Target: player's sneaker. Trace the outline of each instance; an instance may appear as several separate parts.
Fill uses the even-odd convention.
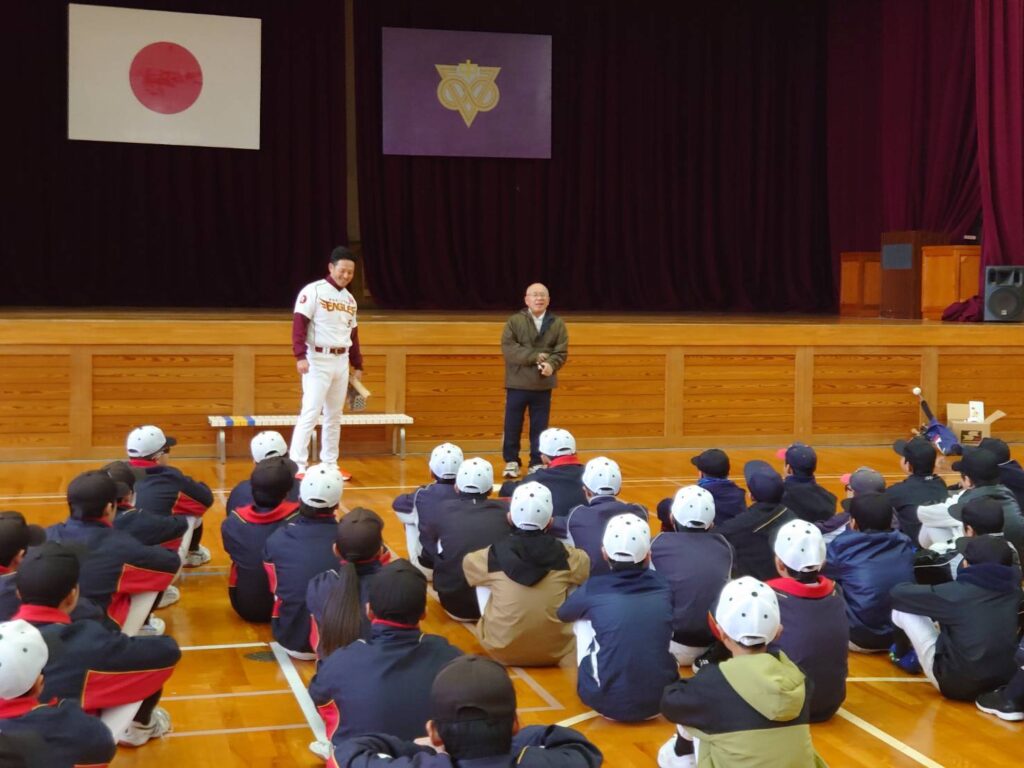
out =
[[[520,473],[520,467],[519,462],[511,461],[506,463],[503,472],[503,477],[509,479],[514,479],[519,477]]]
[[[309,743],[308,747],[311,752],[326,762],[331,758],[331,743],[327,741],[318,741],[320,740]]]
[[[161,609],[174,604],[180,600],[180,591],[175,585],[170,585],[165,589],[161,598],[155,608]]]
[[[150,636],[152,637],[164,635],[166,626],[165,622],[159,618],[151,615],[146,623],[138,630],[138,636]]]
[[[170,714],[160,706],[154,708],[149,723],[145,725],[133,722],[121,734],[117,740],[120,745],[136,747],[142,746],[150,740],[156,738],[160,738],[172,730]]]
[[[540,469],[543,469],[544,465],[542,464],[536,464],[530,466],[528,470],[528,474],[531,474],[535,472]]]
[[[679,755],[676,752],[676,745],[679,737],[673,735],[670,739],[663,744],[659,750],[657,757],[657,765],[661,768],[691,768],[697,765],[691,744],[689,754]]]
[[[902,655],[898,655],[898,650],[895,643],[890,649],[889,656],[891,662],[896,666],[910,674],[920,674],[922,671],[916,651],[912,649],[906,652]]]
[[[194,568],[199,567],[211,561],[211,554],[208,548],[200,544],[195,550],[190,550],[187,554],[183,562],[183,566],[187,568]]]
[[[307,661],[315,661],[317,657],[315,652],[305,652],[295,651],[291,649],[285,648],[282,645],[282,648],[288,656],[298,660]]]
[[[342,477],[343,481],[348,482],[353,479],[353,475],[347,471],[340,467],[339,466],[339,471]]]
[[[1005,686],[981,695],[976,700],[976,706],[981,711],[995,716],[1006,721],[1024,721],[1024,707],[1008,699],[1005,695]]]

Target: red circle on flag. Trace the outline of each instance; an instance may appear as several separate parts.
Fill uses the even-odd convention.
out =
[[[169,42],[158,42],[146,46],[137,53],[131,63],[129,77],[132,91],[141,104],[149,109],[162,114],[172,114],[181,112],[192,106],[200,95],[203,83],[202,70],[196,57],[183,46]]]

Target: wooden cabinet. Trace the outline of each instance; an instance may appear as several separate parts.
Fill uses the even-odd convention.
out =
[[[881,291],[881,275],[880,252],[844,252],[840,254],[840,316],[878,317]]]
[[[922,247],[922,277],[921,296],[922,316],[926,319],[940,319],[944,310],[952,303],[965,300],[979,293],[980,246],[974,245],[945,245]]]

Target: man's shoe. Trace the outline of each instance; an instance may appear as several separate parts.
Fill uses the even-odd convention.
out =
[[[208,548],[200,544],[195,550],[190,550],[184,559],[183,566],[187,568],[194,568],[199,567],[211,561],[211,554]]]
[[[503,477],[507,479],[514,479],[519,477],[520,473],[520,467],[519,462],[511,461],[506,463],[503,472]]]
[[[891,662],[896,666],[908,673],[914,675],[921,674],[922,670],[918,658],[916,651],[912,649],[908,651],[901,656],[897,656],[897,647],[895,644],[890,648],[889,657]]]
[[[138,630],[138,636],[147,636],[154,637],[163,635],[165,632],[166,624],[162,619],[151,615],[146,623]]]
[[[344,469],[339,467],[339,471],[342,477],[343,481],[347,482],[351,481],[353,477],[351,473],[350,473]]]
[[[175,585],[170,585],[165,589],[159,602],[156,606],[156,608],[161,609],[172,605],[180,600],[180,591]]]
[[[976,706],[981,711],[1007,721],[1024,721],[1024,707],[1018,705],[1006,698],[1005,693],[1005,686],[981,695],[976,699]]]
[[[331,743],[328,741],[313,741],[308,745],[309,750],[318,757],[325,761],[329,760],[331,756]]]
[[[657,764],[659,768],[693,768],[696,764],[695,756],[691,748],[690,754],[678,755],[676,752],[676,745],[678,737],[674,735],[668,741],[663,744],[659,750],[657,757]]]
[[[126,746],[138,747],[143,745],[153,738],[159,738],[171,731],[171,721],[169,713],[159,706],[155,707],[148,724],[144,725],[132,722],[118,738],[118,744]]]

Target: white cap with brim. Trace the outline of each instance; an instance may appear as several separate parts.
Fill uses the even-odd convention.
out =
[[[308,468],[300,484],[300,499],[308,506],[318,508],[332,508],[338,505],[341,499],[344,485],[343,477],[336,466],[325,464],[318,464]]]
[[[708,529],[713,522],[715,517],[715,507],[714,498],[710,492],[696,484],[678,489],[671,505],[671,514],[678,525],[682,527]]]
[[[609,559],[616,562],[639,563],[645,559],[650,551],[651,541],[650,527],[646,521],[632,513],[624,513],[611,518],[606,525],[602,539],[602,545]]]
[[[776,555],[789,569],[799,572],[819,571],[826,561],[826,545],[821,531],[814,524],[801,520],[794,520],[781,527],[776,536],[773,548]]]
[[[463,461],[458,470],[455,482],[456,487],[461,493],[479,494],[490,493],[493,488],[494,480],[493,467],[489,462],[479,457],[475,457],[468,460]]]
[[[510,505],[510,514],[513,525],[522,530],[544,530],[550,522],[553,511],[552,495],[547,487],[537,482],[528,482],[516,487],[512,495]]]
[[[287,455],[288,451],[288,445],[281,434],[275,431],[270,430],[260,432],[253,437],[250,444],[252,458],[257,464],[267,458]]]
[[[606,457],[596,457],[586,464],[582,478],[583,485],[595,495],[617,495],[621,488],[622,482],[621,470],[615,461]]]
[[[576,454],[576,441],[572,434],[565,429],[557,428],[550,428],[543,431],[539,437],[538,448],[540,453],[552,457],[571,455]]]
[[[7,700],[21,697],[30,691],[38,679],[48,660],[48,648],[39,630],[28,622],[20,619],[0,624],[0,699]]]
[[[166,437],[164,433],[159,427],[152,425],[145,425],[132,430],[129,434],[126,441],[126,450],[129,458],[147,458],[175,445],[176,439]]]
[[[450,480],[456,478],[458,470],[464,459],[463,451],[457,445],[447,442],[435,447],[431,453],[429,461],[430,470],[435,477],[444,480]]]
[[[728,582],[721,592],[714,615],[716,623],[729,638],[744,646],[754,646],[772,642],[777,635],[781,621],[777,596],[773,590],[764,583],[750,576],[745,576]]]

